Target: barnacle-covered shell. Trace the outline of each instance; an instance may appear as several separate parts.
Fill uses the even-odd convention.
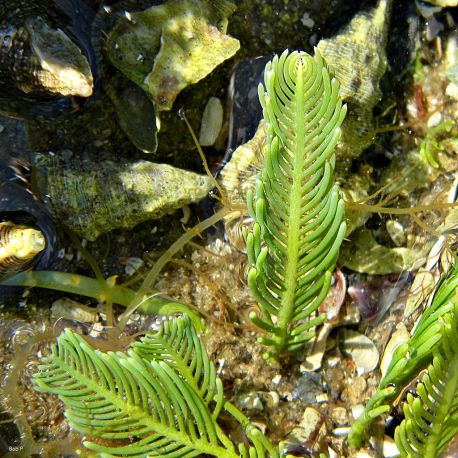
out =
[[[183,88],[200,80],[206,76],[218,65],[235,54],[240,46],[238,40],[226,35],[227,18],[233,11],[233,4],[227,1],[213,2],[209,0],[184,0],[179,2],[169,1],[158,6],[154,6],[142,12],[128,14],[116,25],[110,33],[108,41],[108,52],[111,62],[128,77],[138,84],[152,97],[157,111],[170,110],[177,95]]]
[[[249,228],[252,224],[252,218],[248,216],[248,212],[246,208],[246,197],[248,190],[254,189],[255,185],[257,172],[261,169],[264,156],[263,148],[265,144],[266,134],[266,126],[263,120],[259,126],[253,138],[246,143],[240,146],[234,151],[230,160],[222,170],[219,177],[219,181],[223,190],[228,203],[234,210],[224,218],[225,234],[232,245],[241,251],[245,251],[246,243],[243,234],[243,230]]]
[[[67,96],[72,95],[87,97],[92,94],[93,78],[88,60],[79,47],[81,43],[76,43],[62,30],[69,21],[68,15],[75,15],[84,5],[77,0],[72,0],[65,2],[61,0],[54,0],[50,3],[39,0],[14,0],[9,2],[3,2],[0,6],[0,72],[2,85],[15,87],[26,93],[36,91]]]
[[[373,142],[373,108],[381,100],[381,93],[379,83],[386,69],[386,54],[385,50],[391,5],[391,0],[379,0],[378,5],[371,11],[357,14],[344,29],[341,33],[331,38],[321,40],[317,47],[340,83],[340,95],[348,107],[347,116],[342,126],[342,135],[336,152],[338,163],[345,159],[354,159]]]
[[[262,167],[264,156],[264,147],[266,140],[266,124],[262,120],[254,136],[254,137],[244,144],[240,145],[233,153],[231,158],[220,172],[219,178],[221,185],[231,204],[236,205],[245,205],[247,191],[254,188],[256,180],[256,175]]]
[[[212,180],[208,177],[176,168],[166,164],[158,164],[146,161],[139,161],[131,163],[115,163],[108,161],[96,163],[88,161],[65,161],[56,156],[36,155],[35,168],[37,188],[51,208],[56,219],[64,223],[80,236],[92,241],[101,234],[117,228],[131,228],[143,221],[157,219],[168,213],[205,197],[211,187]]]

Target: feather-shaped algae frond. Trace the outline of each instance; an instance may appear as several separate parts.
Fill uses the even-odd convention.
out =
[[[425,311],[416,326],[409,341],[400,345],[395,349],[389,366],[376,391],[367,404],[362,414],[353,424],[348,440],[349,445],[356,448],[360,447],[363,441],[366,430],[379,416],[390,411],[392,401],[396,399],[400,394],[418,375],[422,371],[432,364],[431,369],[437,376],[438,370],[437,365],[440,361],[436,362],[436,369],[433,360],[445,354],[441,346],[446,345],[447,328],[451,328],[456,342],[458,334],[456,324],[458,319],[455,315],[458,311],[458,298],[457,294],[458,282],[458,265],[457,260],[438,285],[433,297],[431,304]],[[413,435],[412,423],[404,427],[412,433],[412,444],[417,444],[418,440]],[[457,362],[452,362],[452,356],[456,359],[456,355],[451,353],[446,358],[452,369]],[[407,456],[426,456],[421,452],[417,455],[404,455]],[[447,324],[449,320],[453,320],[454,325]],[[451,352],[457,350],[452,348]],[[440,383],[446,381],[441,379]],[[430,417],[432,427],[432,417]]]
[[[248,273],[248,283],[260,306],[261,314],[252,313],[249,318],[270,335],[260,339],[263,343],[274,347],[274,352],[296,349],[313,336],[315,326],[325,319],[315,313],[329,291],[333,271],[346,227],[344,220],[344,203],[338,186],[334,181],[335,147],[340,136],[340,127],[347,111],[339,96],[339,83],[331,75],[318,51],[313,57],[304,52],[284,52],[280,57],[276,56],[266,66],[263,85],[259,85],[259,95],[268,129],[268,143],[264,168],[258,176],[255,195],[248,195],[248,208],[255,222],[252,231],[246,235],[247,253],[251,267]]]
[[[446,314],[442,320],[442,336],[440,344],[435,350],[433,359],[422,379],[415,388],[416,396],[411,393],[407,393],[407,401],[403,407],[405,418],[395,431],[395,440],[402,457],[415,458],[434,458],[440,455],[458,432],[458,304],[455,303],[452,311]]]
[[[40,391],[58,395],[65,405],[67,418],[71,426],[92,439],[84,442],[86,448],[106,457],[148,457],[189,458],[202,455],[223,458],[249,458],[265,457],[278,458],[278,452],[263,434],[249,423],[248,419],[234,406],[224,399],[222,382],[216,374],[216,370],[188,316],[163,322],[156,333],[147,333],[140,341],[133,344],[128,352],[102,352],[94,349],[80,336],[68,330],[61,334],[51,356],[44,358],[34,381]],[[252,445],[239,444],[237,449],[219,426],[217,420],[222,409],[234,417],[245,430]]]

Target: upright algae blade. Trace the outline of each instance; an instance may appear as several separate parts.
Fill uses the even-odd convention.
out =
[[[258,178],[255,193],[248,194],[248,208],[255,222],[252,231],[246,234],[247,252],[251,267],[248,273],[248,283],[260,306],[261,314],[251,313],[250,319],[269,334],[260,341],[274,348],[274,353],[297,349],[314,335],[314,327],[325,319],[315,313],[329,291],[333,270],[346,229],[344,218],[344,204],[338,185],[334,183],[335,148],[340,136],[340,127],[347,111],[339,96],[339,83],[330,74],[319,52],[313,57],[306,53],[285,51],[280,57],[276,56],[266,66],[263,85],[259,85],[259,95],[268,129],[265,165]]]

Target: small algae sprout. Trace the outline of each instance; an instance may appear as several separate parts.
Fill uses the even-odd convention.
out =
[[[438,169],[439,165],[437,157],[440,152],[446,150],[445,146],[442,142],[441,139],[452,131],[452,129],[455,125],[455,121],[451,120],[447,120],[433,127],[429,128],[423,140],[420,145],[419,152],[420,156],[430,164],[433,167]]]
[[[340,136],[340,128],[347,111],[339,96],[339,83],[331,75],[317,50],[314,57],[306,53],[285,51],[280,57],[276,56],[266,66],[263,85],[259,85],[259,95],[267,127],[267,149],[264,168],[258,176],[255,194],[249,193],[247,199],[248,209],[254,221],[253,231],[245,233],[249,263],[248,284],[259,305],[261,313],[251,312],[250,319],[269,335],[260,338],[261,342],[273,348],[272,356],[297,349],[314,336],[314,328],[326,318],[315,313],[328,293],[340,246],[346,231],[344,219],[344,202],[338,185],[334,182],[335,148]]]

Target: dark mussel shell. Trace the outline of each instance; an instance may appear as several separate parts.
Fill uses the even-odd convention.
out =
[[[239,146],[245,143],[253,137],[262,118],[262,109],[259,101],[258,90],[258,86],[263,80],[265,64],[273,57],[269,55],[245,60],[239,63],[235,66],[231,77],[229,89],[230,115],[230,122],[228,144],[227,150],[229,157],[225,157],[225,161],[230,159],[230,152],[232,152]]]
[[[56,228],[49,212],[43,204],[37,201],[26,183],[27,175],[26,177],[27,169],[25,163],[20,160],[11,158],[0,152],[0,222],[10,222],[16,225],[22,225],[37,229],[41,232],[45,240],[45,247],[31,262],[27,262],[24,268],[34,267],[38,269],[50,269],[56,259],[57,243]]]

